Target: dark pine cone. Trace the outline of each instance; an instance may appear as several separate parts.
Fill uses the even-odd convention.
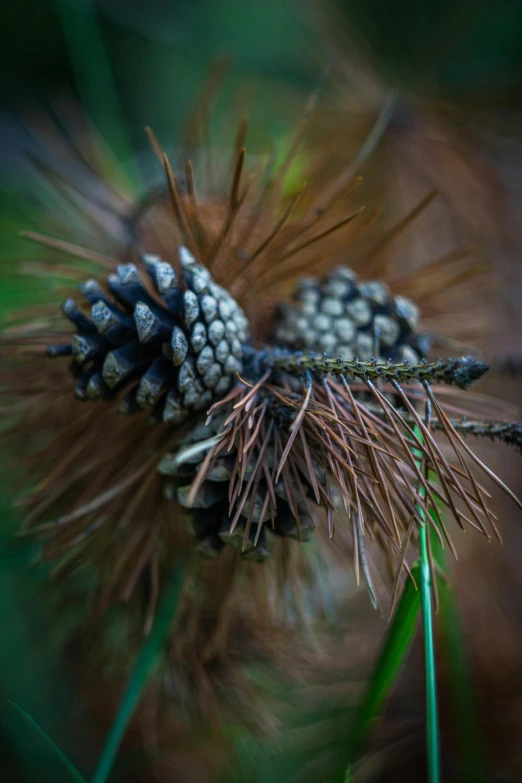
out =
[[[419,318],[419,309],[414,303],[402,296],[393,297],[385,284],[375,281],[358,282],[356,274],[350,268],[342,266],[335,269],[321,281],[311,278],[302,279],[293,295],[295,304],[283,304],[279,306],[272,341],[277,345],[298,350],[309,350],[350,359],[355,356],[364,361],[374,357],[395,362],[409,361],[414,364],[426,356],[428,346],[425,338],[416,332]]]
[[[158,297],[148,293],[141,280],[137,267],[132,264],[121,265],[106,280],[108,296],[94,279],[80,285],[80,291],[91,306],[91,320],[80,312],[72,299],[65,300],[62,310],[77,330],[69,346],[52,346],[47,350],[50,356],[73,354],[71,370],[77,378],[75,393],[80,400],[109,399],[129,386],[119,410],[128,415],[142,409],[151,409],[154,418],[177,424],[185,420],[189,413],[207,408],[214,400],[222,398],[231,388],[236,372],[242,371],[243,346],[249,338],[247,317],[231,295],[213,281],[209,272],[182,246],[179,251],[182,276],[179,280],[173,267],[156,256],[144,256],[142,260]]]
[[[241,518],[234,530],[230,533],[231,521],[229,510],[228,492],[232,474],[236,471],[239,479],[241,467],[237,462],[237,450],[221,453],[199,489],[192,507],[187,507],[187,496],[189,488],[196,473],[224,422],[224,416],[217,416],[207,426],[203,421],[193,427],[181,441],[176,452],[165,457],[158,468],[167,478],[165,493],[170,499],[177,499],[184,511],[186,524],[195,537],[197,551],[207,557],[216,557],[224,545],[229,544],[241,550],[245,559],[261,562],[270,555],[269,540],[271,535],[284,536],[307,542],[315,530],[316,526],[309,511],[318,507],[310,497],[306,504],[298,503],[299,525],[288,503],[283,481],[275,485],[277,500],[277,512],[273,520],[268,511],[263,510],[263,500],[268,492],[265,480],[260,481],[254,500],[247,500],[241,510]],[[254,466],[250,463],[242,477],[244,482],[248,482]],[[273,469],[275,456],[270,449],[267,454],[268,465]],[[249,531],[245,541],[245,531],[249,523]],[[257,536],[260,518],[263,523]],[[308,486],[304,490],[308,496]]]

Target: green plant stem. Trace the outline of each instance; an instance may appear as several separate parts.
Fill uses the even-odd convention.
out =
[[[456,743],[459,748],[459,780],[463,783],[485,783],[490,779],[484,748],[485,747],[477,719],[477,708],[468,663],[465,640],[453,591],[449,583],[440,583],[439,588],[439,612],[435,621],[438,626],[442,652],[445,658],[450,686],[450,695],[456,732]],[[431,529],[430,538],[431,549],[434,559],[444,572],[448,571],[446,554]],[[436,519],[435,513],[431,510],[432,519]]]
[[[428,555],[427,528],[426,523],[419,531],[421,608],[424,648],[425,681],[426,697],[426,726],[427,748],[428,783],[439,783],[439,752],[438,729],[436,685],[435,659],[433,639],[432,591],[431,574]]]
[[[439,783],[440,778],[439,769],[439,747],[437,705],[435,659],[433,635],[432,587],[432,574],[430,566],[428,531],[428,527],[424,512],[419,507],[419,511],[425,522],[418,530],[419,546],[419,563],[422,625],[423,631],[425,682],[426,706],[426,729],[427,779],[428,783]],[[430,411],[430,404],[426,402],[426,425],[429,429]],[[422,464],[420,452],[413,450],[420,468]],[[419,442],[422,443],[422,434],[416,426],[415,434]],[[421,496],[425,496],[425,487],[419,487]],[[426,478],[429,478],[426,470]]]
[[[158,610],[151,633],[146,639],[132,669],[130,676],[98,761],[91,783],[105,783],[114,763],[120,744],[137,705],[143,693],[145,687],[154,669],[166,637],[172,626],[172,620],[182,588],[187,562],[180,560],[175,563],[170,583],[167,587],[161,604]]]

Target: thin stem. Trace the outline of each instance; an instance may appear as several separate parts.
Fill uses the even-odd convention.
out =
[[[429,564],[427,540],[428,531],[427,524],[419,529],[420,575],[421,607],[424,647],[426,702],[426,727],[427,747],[428,783],[439,783],[439,751],[436,688],[435,661],[433,639],[433,625],[431,591],[432,593],[431,574]]]
[[[429,531],[424,512],[419,506],[419,512],[425,520],[425,524],[419,527],[419,567],[421,602],[421,610],[423,633],[426,701],[426,727],[428,783],[439,783],[439,746],[436,683],[435,656],[433,639],[432,584],[432,570],[430,566],[429,545],[428,539]],[[429,401],[426,401],[426,425],[429,429],[430,413]],[[420,487],[420,495],[425,496],[424,487]],[[416,434],[420,441],[422,436],[416,428]]]
[[[472,435],[476,437],[488,438],[493,441],[499,441],[522,452],[522,423],[516,421],[494,420],[477,420],[464,416],[460,418],[450,418],[449,421],[452,428],[462,435]],[[385,421],[386,415],[381,406],[365,402],[365,407],[373,415]],[[445,427],[442,422],[435,418],[430,421],[430,431],[445,431]],[[413,428],[415,424],[414,418],[406,411],[400,410],[401,416],[408,425]]]

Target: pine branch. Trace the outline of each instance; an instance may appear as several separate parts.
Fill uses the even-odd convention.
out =
[[[464,435],[470,434],[476,437],[488,438],[493,441],[497,441],[513,447],[522,453],[522,423],[514,421],[488,421],[472,419],[464,417],[456,419],[450,419],[451,426],[458,432]],[[384,412],[380,406],[365,402],[365,407],[382,420],[386,419]],[[436,431],[444,431],[444,425],[437,419],[430,419],[430,429]],[[406,412],[401,411],[401,415],[405,422],[412,428],[415,424],[415,419]]]
[[[470,356],[450,359],[429,363],[425,361],[415,364],[405,362],[394,364],[390,362],[360,361],[356,358],[347,361],[341,357],[333,358],[325,354],[317,355],[313,353],[295,352],[275,348],[258,351],[252,358],[256,374],[260,374],[268,369],[280,370],[292,375],[302,375],[308,372],[321,376],[330,375],[338,377],[353,378],[374,382],[380,380],[391,382],[406,383],[423,382],[439,384],[455,385],[462,389],[467,389],[487,371],[488,367],[485,363]]]

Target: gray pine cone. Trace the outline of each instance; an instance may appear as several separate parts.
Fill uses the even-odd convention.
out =
[[[177,424],[185,420],[189,413],[207,408],[214,400],[222,398],[231,387],[236,373],[242,370],[243,347],[249,338],[249,325],[244,312],[227,291],[214,282],[210,274],[185,247],[179,247],[182,274],[179,280],[172,266],[156,256],[146,255],[141,259],[153,285],[153,294],[146,289],[135,264],[120,265],[106,280],[107,294],[96,280],[88,280],[78,288],[91,307],[91,319],[81,312],[72,299],[67,299],[62,306],[63,313],[77,329],[69,345],[49,346],[49,356],[72,355],[71,371],[77,378],[75,394],[81,400],[109,399],[128,387],[119,410],[126,415],[149,408],[154,418]]]
[[[314,278],[302,279],[293,294],[294,304],[285,303],[279,306],[271,341],[279,346],[299,350],[309,350],[350,359],[355,356],[364,361],[373,357],[396,362],[408,361],[416,363],[427,354],[427,340],[417,332],[419,313],[418,307],[411,301],[401,296],[393,296],[385,284],[375,281],[358,282],[356,273],[348,267],[340,266],[320,281]]]

